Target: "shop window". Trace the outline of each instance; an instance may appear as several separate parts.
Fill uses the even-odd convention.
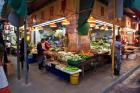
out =
[[[44,11],[42,11],[41,14],[41,20],[44,21],[45,20],[44,15]]]
[[[105,7],[101,6],[101,16],[104,16],[104,8]]]
[[[34,15],[33,20],[33,25],[36,25],[37,23],[37,17],[38,16]]]

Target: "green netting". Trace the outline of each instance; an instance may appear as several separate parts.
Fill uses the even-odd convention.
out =
[[[125,7],[133,8],[140,11],[140,0],[125,0],[124,3]]]
[[[25,0],[8,0],[8,3],[17,13],[18,14],[21,16],[25,17],[27,14],[27,1]]]
[[[140,11],[140,0],[135,0],[132,5],[132,7]]]
[[[94,3],[95,0],[80,0],[80,6],[79,10],[80,14],[79,12],[78,26],[78,31],[79,35],[87,35],[89,30],[89,23],[88,25],[87,20],[91,13]]]
[[[89,24],[87,23],[83,23],[81,27],[78,28],[78,34],[81,35],[87,35],[89,30]]]

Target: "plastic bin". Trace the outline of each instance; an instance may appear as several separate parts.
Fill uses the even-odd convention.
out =
[[[33,62],[33,56],[32,55],[28,55],[27,60],[28,64],[34,63]]]
[[[131,60],[136,59],[136,54],[129,54],[128,57],[128,59],[133,59]]]
[[[68,61],[68,65],[74,66],[80,64],[81,62],[81,60],[76,61],[68,60],[67,63]]]
[[[79,73],[74,74],[70,75],[70,83],[74,85],[78,84],[79,82]]]

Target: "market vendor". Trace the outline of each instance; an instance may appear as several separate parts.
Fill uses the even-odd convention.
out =
[[[114,75],[120,75],[121,63],[122,54],[122,50],[124,47],[121,42],[121,36],[119,35],[116,36],[115,49],[115,64]]]
[[[49,40],[50,39],[46,38],[44,43],[45,49],[45,51],[48,51],[51,47],[51,43],[50,45]],[[51,58],[51,56],[50,55],[46,55],[46,60]]]
[[[51,44],[49,43],[48,38],[46,38],[44,43],[45,45],[45,50],[49,50],[51,48]]]

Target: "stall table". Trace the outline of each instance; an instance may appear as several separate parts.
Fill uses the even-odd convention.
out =
[[[70,72],[62,68],[59,68],[57,65],[59,64],[51,62],[46,64],[46,69],[60,78],[66,80],[70,80],[71,83],[74,84],[78,84],[79,79],[79,77],[77,77],[77,79],[78,81],[77,81],[73,83],[72,83],[71,78],[73,75],[78,74],[83,71],[80,69],[76,71],[72,72]]]
[[[91,56],[91,58],[87,60],[83,60],[78,64],[69,64],[69,65],[77,67],[81,69],[82,71],[82,77],[86,76],[85,75],[85,71],[86,71],[94,67],[96,69],[97,64],[101,64],[109,62],[110,57],[109,52],[106,52],[102,53],[97,53],[92,55],[94,56]],[[52,60],[58,60],[58,56],[59,56],[58,52],[52,51],[46,51],[44,52],[46,55],[50,55]],[[61,63],[66,63],[67,65],[67,62],[63,62],[59,61]]]

